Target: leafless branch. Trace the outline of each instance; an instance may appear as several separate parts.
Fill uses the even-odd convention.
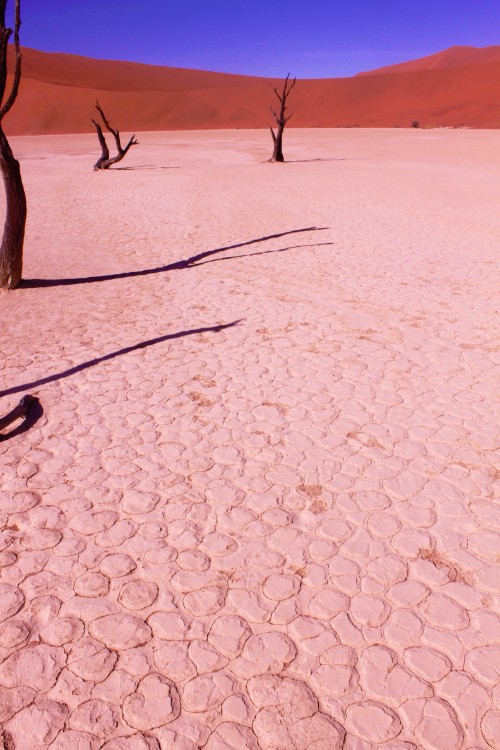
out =
[[[113,135],[118,153],[115,157],[110,158],[109,150],[101,127],[93,118],[92,121],[96,129],[102,152],[101,156],[94,166],[94,170],[105,169],[124,158],[130,147],[139,143],[136,139],[134,134],[123,149],[120,138],[120,132],[111,126],[102,108],[96,99],[96,108],[100,115],[107,130]]]
[[[271,105],[271,111],[277,127],[277,132],[275,133],[272,127],[269,125],[273,138],[273,153],[270,162],[284,162],[282,147],[283,132],[284,128],[293,115],[286,115],[287,107],[287,99],[296,82],[296,78],[290,83],[290,74],[288,74],[285,79],[282,92],[280,93],[277,87],[270,84],[270,87],[280,103],[279,112],[278,114]]]
[[[16,57],[16,61],[14,71],[14,79],[9,97],[0,110],[0,122],[10,109],[16,100],[17,95],[19,91],[19,85],[21,81],[21,59],[22,61],[21,47],[19,39],[19,30],[21,27],[21,0],[16,0],[15,16],[14,23],[14,49]],[[2,37],[0,44],[5,45],[4,53],[7,54],[7,46],[13,29],[5,29],[5,14],[6,0],[2,0],[1,6],[2,30]],[[0,102],[3,101],[7,77],[5,70],[0,81]]]
[[[92,119],[94,125],[97,133],[99,142],[101,146],[102,151],[101,156],[94,166],[94,170],[100,169],[102,163],[110,158],[109,148],[108,147],[101,127],[99,123]]]

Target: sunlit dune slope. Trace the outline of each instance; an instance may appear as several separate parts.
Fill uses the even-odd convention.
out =
[[[495,61],[500,61],[500,45],[481,48],[466,46],[455,46],[440,52],[421,58],[402,63],[384,67],[358,74],[360,76],[400,73],[405,73],[423,70],[431,70],[460,67]]]
[[[100,101],[111,121],[123,131],[235,128],[262,128],[271,121],[270,107],[274,97],[269,85],[279,82],[261,78],[94,59],[64,54],[46,53],[25,48],[23,52],[23,77],[18,101],[4,122],[10,134],[48,134],[90,132],[96,97]],[[500,59],[487,59],[486,50],[475,50],[484,54],[485,62],[472,62],[407,72],[403,75],[382,73],[339,79],[300,80],[290,98],[290,110],[295,114],[289,126],[306,127],[364,126],[369,127],[408,127],[414,119],[425,125],[485,127],[500,127]],[[466,48],[464,60],[470,58],[470,48]],[[500,47],[485,48],[499,51]]]

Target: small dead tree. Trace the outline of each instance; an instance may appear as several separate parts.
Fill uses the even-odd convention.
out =
[[[110,166],[120,161],[124,158],[131,146],[135,145],[139,143],[135,138],[135,133],[130,139],[124,149],[121,144],[120,135],[119,131],[111,127],[98,101],[96,101],[96,107],[107,130],[113,135],[118,153],[115,157],[110,158],[110,153],[100,124],[93,119],[92,120],[96,130],[102,152],[101,156],[94,166],[94,170],[102,170],[109,169]]]
[[[22,181],[19,162],[15,158],[2,126],[3,117],[9,112],[17,98],[21,76],[21,58],[19,34],[21,23],[20,0],[15,1],[14,38],[15,63],[12,87],[9,95],[4,102],[7,80],[7,57],[8,43],[13,31],[5,26],[7,0],[0,0],[0,165],[6,193],[6,210],[3,236],[0,248],[0,288],[14,289],[19,283],[22,276],[23,249],[27,209],[25,192]]]
[[[276,87],[272,88],[280,103],[279,115],[271,106],[271,111],[275,119],[277,129],[275,133],[273,126],[269,126],[273,140],[273,152],[269,162],[284,162],[283,149],[282,145],[284,128],[293,115],[286,116],[286,111],[287,107],[286,102],[289,95],[296,83],[296,77],[290,84],[289,80],[290,74],[288,74],[285,80],[283,90],[280,95]]]

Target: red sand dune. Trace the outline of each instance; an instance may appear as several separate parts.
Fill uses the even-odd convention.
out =
[[[431,70],[460,67],[496,61],[500,61],[500,46],[492,46],[484,48],[479,48],[467,46],[455,46],[445,50],[425,57],[394,65],[384,67],[358,74],[360,76],[400,73],[405,73],[423,70]]]
[[[25,48],[23,52],[23,77],[18,101],[6,120],[6,128],[10,134],[48,134],[90,132],[96,97],[100,100],[112,123],[124,131],[235,128],[258,128],[268,126],[273,95],[268,85],[276,82],[269,79],[147,65],[117,61],[105,61],[65,54],[47,53]],[[430,57],[353,78],[301,80],[289,102],[295,116],[289,125],[297,127],[376,127],[409,126],[414,119],[427,126],[500,127],[500,47],[483,48],[454,48]]]

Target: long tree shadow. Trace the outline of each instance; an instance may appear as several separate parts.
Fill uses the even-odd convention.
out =
[[[270,250],[262,251],[240,255],[228,256],[221,258],[213,258],[199,263],[196,265],[202,265],[217,262],[224,262],[224,261],[256,256],[267,254],[287,252],[287,251],[309,247],[332,246],[334,242],[326,242],[324,243],[305,244]]]
[[[344,157],[316,157],[318,158],[294,159],[286,159],[287,163],[298,163],[319,162],[343,161],[351,159]]]
[[[187,330],[161,336],[126,347],[97,358],[87,361],[58,373],[33,381],[0,391],[0,397],[15,394],[30,389],[63,379],[101,363],[129,353],[135,351],[167,341],[191,335],[210,332],[218,332],[238,325],[241,321],[241,319],[229,323],[213,326]]]
[[[154,170],[161,170],[180,169],[180,166],[171,166],[149,165],[140,165],[136,166],[113,167],[108,171],[131,171]]]
[[[0,434],[0,442],[2,442],[19,435],[27,431],[36,424],[43,415],[44,411],[42,406],[38,398],[34,397],[26,413],[22,422],[16,427],[8,432],[9,433]]]
[[[54,279],[32,279],[22,280],[19,287],[24,288],[36,288],[58,286],[66,286],[107,281],[119,279],[137,277],[190,268],[197,265],[206,258],[226,251],[298,233],[317,231],[324,231],[328,227],[319,227],[313,226],[264,236],[248,241],[206,251],[182,260],[170,264],[149,269],[96,276],[86,277]]]

